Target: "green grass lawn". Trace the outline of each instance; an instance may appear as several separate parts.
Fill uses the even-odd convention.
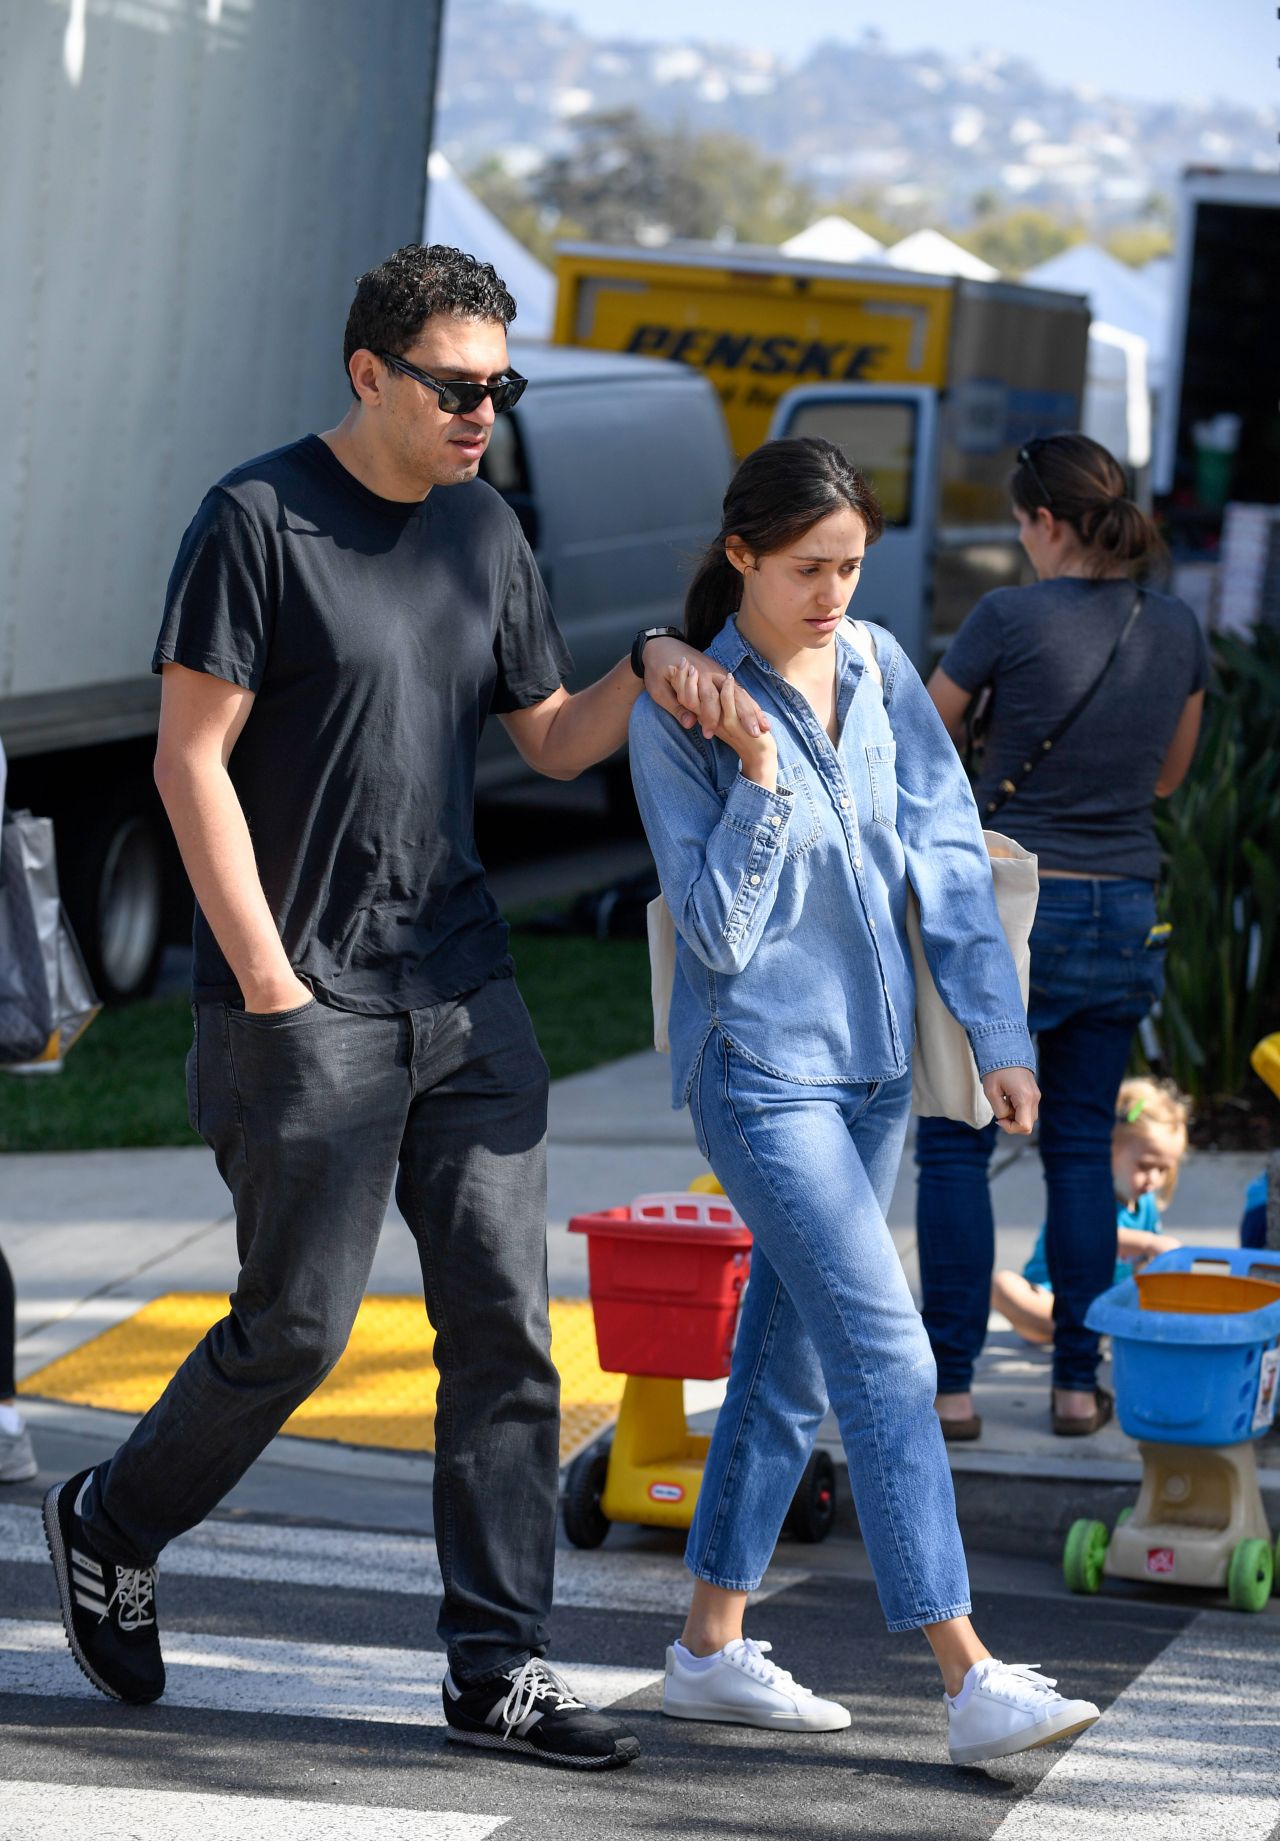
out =
[[[18,1078],[0,1073],[0,1152],[195,1145],[197,1140],[187,1124],[184,1061],[192,1034],[190,1005],[183,998],[169,998],[104,1012],[70,1054],[61,1074]],[[643,941],[609,941],[517,931],[511,937],[519,981],[554,1079],[645,1048],[651,1040],[647,946]]]

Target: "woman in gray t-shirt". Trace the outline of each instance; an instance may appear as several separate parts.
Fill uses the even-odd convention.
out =
[[[1110,1418],[1111,1398],[1095,1384],[1099,1339],[1083,1325],[1088,1305],[1111,1281],[1115,1253],[1110,1141],[1115,1102],[1135,1027],[1161,993],[1164,940],[1152,934],[1159,860],[1153,802],[1181,784],[1195,750],[1208,672],[1207,647],[1195,616],[1182,601],[1144,589],[1139,602],[1133,579],[1160,545],[1154,525],[1127,495],[1123,470],[1105,449],[1083,435],[1036,439],[1023,448],[1010,486],[1022,543],[1039,580],[984,596],[956,636],[927,686],[949,731],[958,741],[973,696],[990,687],[989,723],[976,795],[985,820],[1037,854],[1042,882],[1031,946],[1030,1026],[1039,1041],[1040,1145],[1048,1192],[1047,1247],[1056,1303],[1052,1428],[1063,1436],[1088,1434]],[[924,1319],[938,1364],[938,1410],[949,1439],[975,1439],[982,1428],[970,1395],[973,1366],[986,1334],[995,1233],[986,1171],[995,1135],[941,1119],[919,1120],[917,1217]],[[1096,683],[1097,691],[1048,754],[1040,746]],[[1039,753],[1036,768],[992,816],[986,811]]]

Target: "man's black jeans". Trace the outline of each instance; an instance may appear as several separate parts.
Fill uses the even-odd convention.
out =
[[[187,1079],[192,1122],[213,1150],[235,1203],[241,1270],[228,1315],[213,1327],[116,1455],[97,1472],[82,1509],[91,1537],[117,1565],[149,1566],[169,1540],[203,1520],[339,1360],[361,1302],[392,1187],[417,1243],[438,1371],[434,1520],[445,1595],[438,1626],[456,1678],[471,1684],[543,1650],[552,1592],[558,1479],[558,1378],[550,1360],[547,1297],[545,1145],[547,1070],[514,980],[500,977],[453,1003],[384,1017],[351,1014],[316,1003],[265,1017],[222,1004],[199,1005]]]

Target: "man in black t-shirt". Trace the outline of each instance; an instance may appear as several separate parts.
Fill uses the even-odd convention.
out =
[[[195,893],[195,1042],[187,1065],[190,1113],[234,1196],[241,1270],[228,1315],[209,1332],[117,1454],[48,1493],[44,1512],[72,1651],[91,1682],[125,1701],[154,1701],[165,1685],[154,1607],[156,1555],[210,1512],[340,1358],[361,1300],[392,1188],[418,1245],[439,1373],[433,1510],[445,1594],[438,1627],[450,1656],[443,1701],[451,1737],[584,1769],[629,1763],[637,1740],[583,1705],[544,1663],[558,1487],[558,1379],[549,1354],[545,1232],[546,1067],[512,976],[505,929],[485,883],[473,836],[474,757],[485,716],[497,712],[531,767],[567,779],[620,747],[641,682],[627,661],[574,697],[561,686],[569,660],[516,517],[476,474],[496,415],[516,397],[505,341],[515,304],[492,269],[450,248],[408,246],[359,281],[343,350],[354,403],[342,423],[237,468],[209,492],[179,548],[153,665],[164,676],[156,775]],[[667,676],[692,655],[709,708],[722,673],[674,637],[636,640],[647,690],[688,725]],[[745,720],[764,720],[740,692]]]

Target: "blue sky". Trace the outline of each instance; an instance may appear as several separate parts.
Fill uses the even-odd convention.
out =
[[[795,59],[824,37],[855,41],[868,26],[877,26],[894,49],[934,48],[955,54],[984,45],[1027,58],[1068,84],[1087,84],[1112,94],[1162,99],[1230,99],[1261,107],[1280,107],[1280,27],[1275,0],[982,0],[977,8],[946,0],[899,0],[891,7],[873,6],[862,0],[716,0],[616,0],[538,0],[550,10],[572,16],[591,32],[640,39],[736,39]]]

